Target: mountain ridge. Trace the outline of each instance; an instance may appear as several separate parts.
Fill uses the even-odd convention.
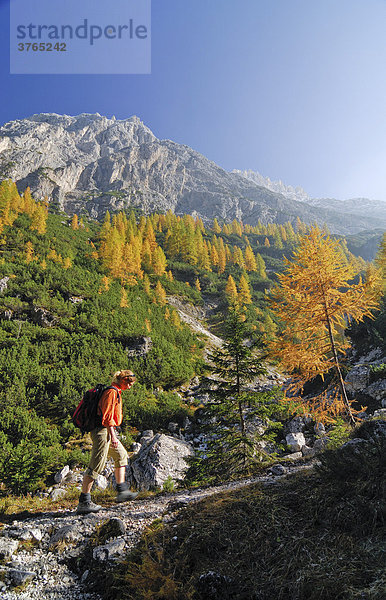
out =
[[[113,211],[136,207],[147,213],[171,210],[177,214],[189,213],[201,217],[206,224],[216,218],[229,222],[235,218],[255,225],[259,219],[264,223],[294,221],[298,217],[306,223],[327,224],[332,232],[342,234],[352,233],[381,226],[379,220],[368,215],[344,215],[326,206],[316,207],[290,198],[261,186],[237,173],[226,171],[192,148],[166,139],[160,141],[136,115],[123,120],[85,113],[75,116],[42,113],[7,123],[0,128],[0,179],[12,178],[21,192],[29,185],[34,196],[47,197],[49,202],[68,213],[87,213],[94,218],[101,218],[107,210]]]

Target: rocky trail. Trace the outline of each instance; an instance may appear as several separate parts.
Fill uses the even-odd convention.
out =
[[[237,489],[253,483],[261,482],[264,487],[274,485],[284,477],[296,471],[313,468],[313,462],[300,465],[290,464],[285,466],[277,465],[261,476],[211,487],[167,493],[106,508],[95,514],[79,516],[74,512],[65,511],[41,513],[7,524],[0,532],[0,599],[8,600],[102,600],[98,593],[90,592],[88,582],[92,577],[91,564],[90,569],[82,568],[77,574],[70,569],[69,564],[84,554],[88,541],[102,525],[108,537],[103,544],[93,546],[91,563],[108,566],[118,561],[137,544],[143,531],[156,519],[160,518],[166,523],[173,522],[178,510],[192,502],[196,502],[210,495]]]

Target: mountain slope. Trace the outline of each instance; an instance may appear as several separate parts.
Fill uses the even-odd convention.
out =
[[[196,213],[207,223],[215,217],[229,221],[236,218],[255,225],[259,218],[263,223],[295,221],[298,216],[305,222],[326,223],[334,233],[346,234],[379,226],[379,221],[369,216],[346,216],[324,207],[315,207],[289,198],[260,186],[237,173],[229,173],[189,147],[166,140],[159,140],[136,116],[123,120],[109,119],[99,115],[82,114],[76,117],[52,114],[39,114],[25,119],[9,122],[0,128],[0,175],[2,179],[9,177],[16,181],[21,192],[29,185],[35,196],[47,196],[50,202],[71,214],[85,212],[94,217],[99,217],[109,210],[123,209],[129,205],[139,207],[145,212],[170,210],[178,214]]]

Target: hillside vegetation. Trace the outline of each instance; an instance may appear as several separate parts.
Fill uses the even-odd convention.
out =
[[[1,481],[6,491],[27,492],[42,486],[51,472],[69,461],[87,464],[87,458],[69,416],[84,390],[99,382],[108,383],[112,372],[128,365],[137,373],[139,383],[124,397],[126,420],[124,431],[129,442],[135,431],[130,427],[162,429],[171,419],[182,423],[183,416],[193,411],[173,391],[205,368],[202,356],[203,342],[180,319],[177,311],[167,304],[167,295],[176,295],[193,304],[201,304],[209,298],[217,299],[219,315],[232,301],[241,306],[250,334],[268,338],[278,328],[266,302],[266,295],[276,278],[275,273],[283,268],[282,257],[290,255],[305,227],[299,220],[295,231],[291,224],[246,226],[236,221],[220,224],[215,219],[212,228],[206,229],[201,221],[190,216],[178,217],[171,213],[145,216],[120,213],[111,217],[107,214],[103,224],[48,211],[47,202],[33,200],[28,187],[21,197],[10,179],[0,184],[0,280],[0,440],[3,450],[0,460]],[[342,256],[360,272],[365,266],[363,259],[354,257],[341,242]],[[132,351],[148,337],[148,352],[141,356]]]

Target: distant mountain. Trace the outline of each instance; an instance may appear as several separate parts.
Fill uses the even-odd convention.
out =
[[[370,215],[378,221],[378,227],[386,228],[386,201],[372,200],[365,198],[355,198],[353,199],[344,200],[328,199],[313,199],[308,201],[309,204],[318,208],[333,210],[348,215],[348,214],[360,217],[365,217]]]
[[[272,181],[269,177],[265,177],[258,172],[251,170],[237,170],[235,169],[231,172],[237,173],[256,183],[258,185],[266,188],[274,192],[281,194],[287,198],[303,202],[309,202],[311,199],[309,195],[305,192],[303,188],[284,184],[281,180],[277,181]]]
[[[268,189],[237,173],[229,173],[190,147],[167,140],[159,140],[136,116],[123,120],[109,119],[98,114],[83,114],[76,116],[49,114],[40,114],[27,118],[9,122],[0,128],[0,179],[11,178],[16,181],[20,192],[29,186],[36,197],[48,197],[49,201],[68,213],[87,213],[94,218],[101,217],[108,210],[113,211],[137,206],[146,213],[170,210],[177,214],[188,213],[198,215],[208,224],[215,217],[228,221],[237,218],[254,225],[260,219],[263,223],[295,221],[298,216],[306,223],[326,223],[332,231],[341,234],[353,233],[382,226],[372,215],[344,215],[330,208],[313,206]]]
[[[237,173],[261,186],[265,187],[270,190],[281,194],[287,198],[307,203],[308,205],[325,210],[340,213],[340,220],[345,216],[355,216],[361,219],[369,217],[374,220],[377,220],[379,228],[386,228],[386,201],[372,200],[365,198],[357,198],[345,200],[341,200],[325,198],[320,199],[312,198],[300,187],[295,187],[284,184],[281,180],[277,181],[271,181],[269,177],[264,177],[260,173],[250,170],[241,171],[237,170],[231,171]]]

